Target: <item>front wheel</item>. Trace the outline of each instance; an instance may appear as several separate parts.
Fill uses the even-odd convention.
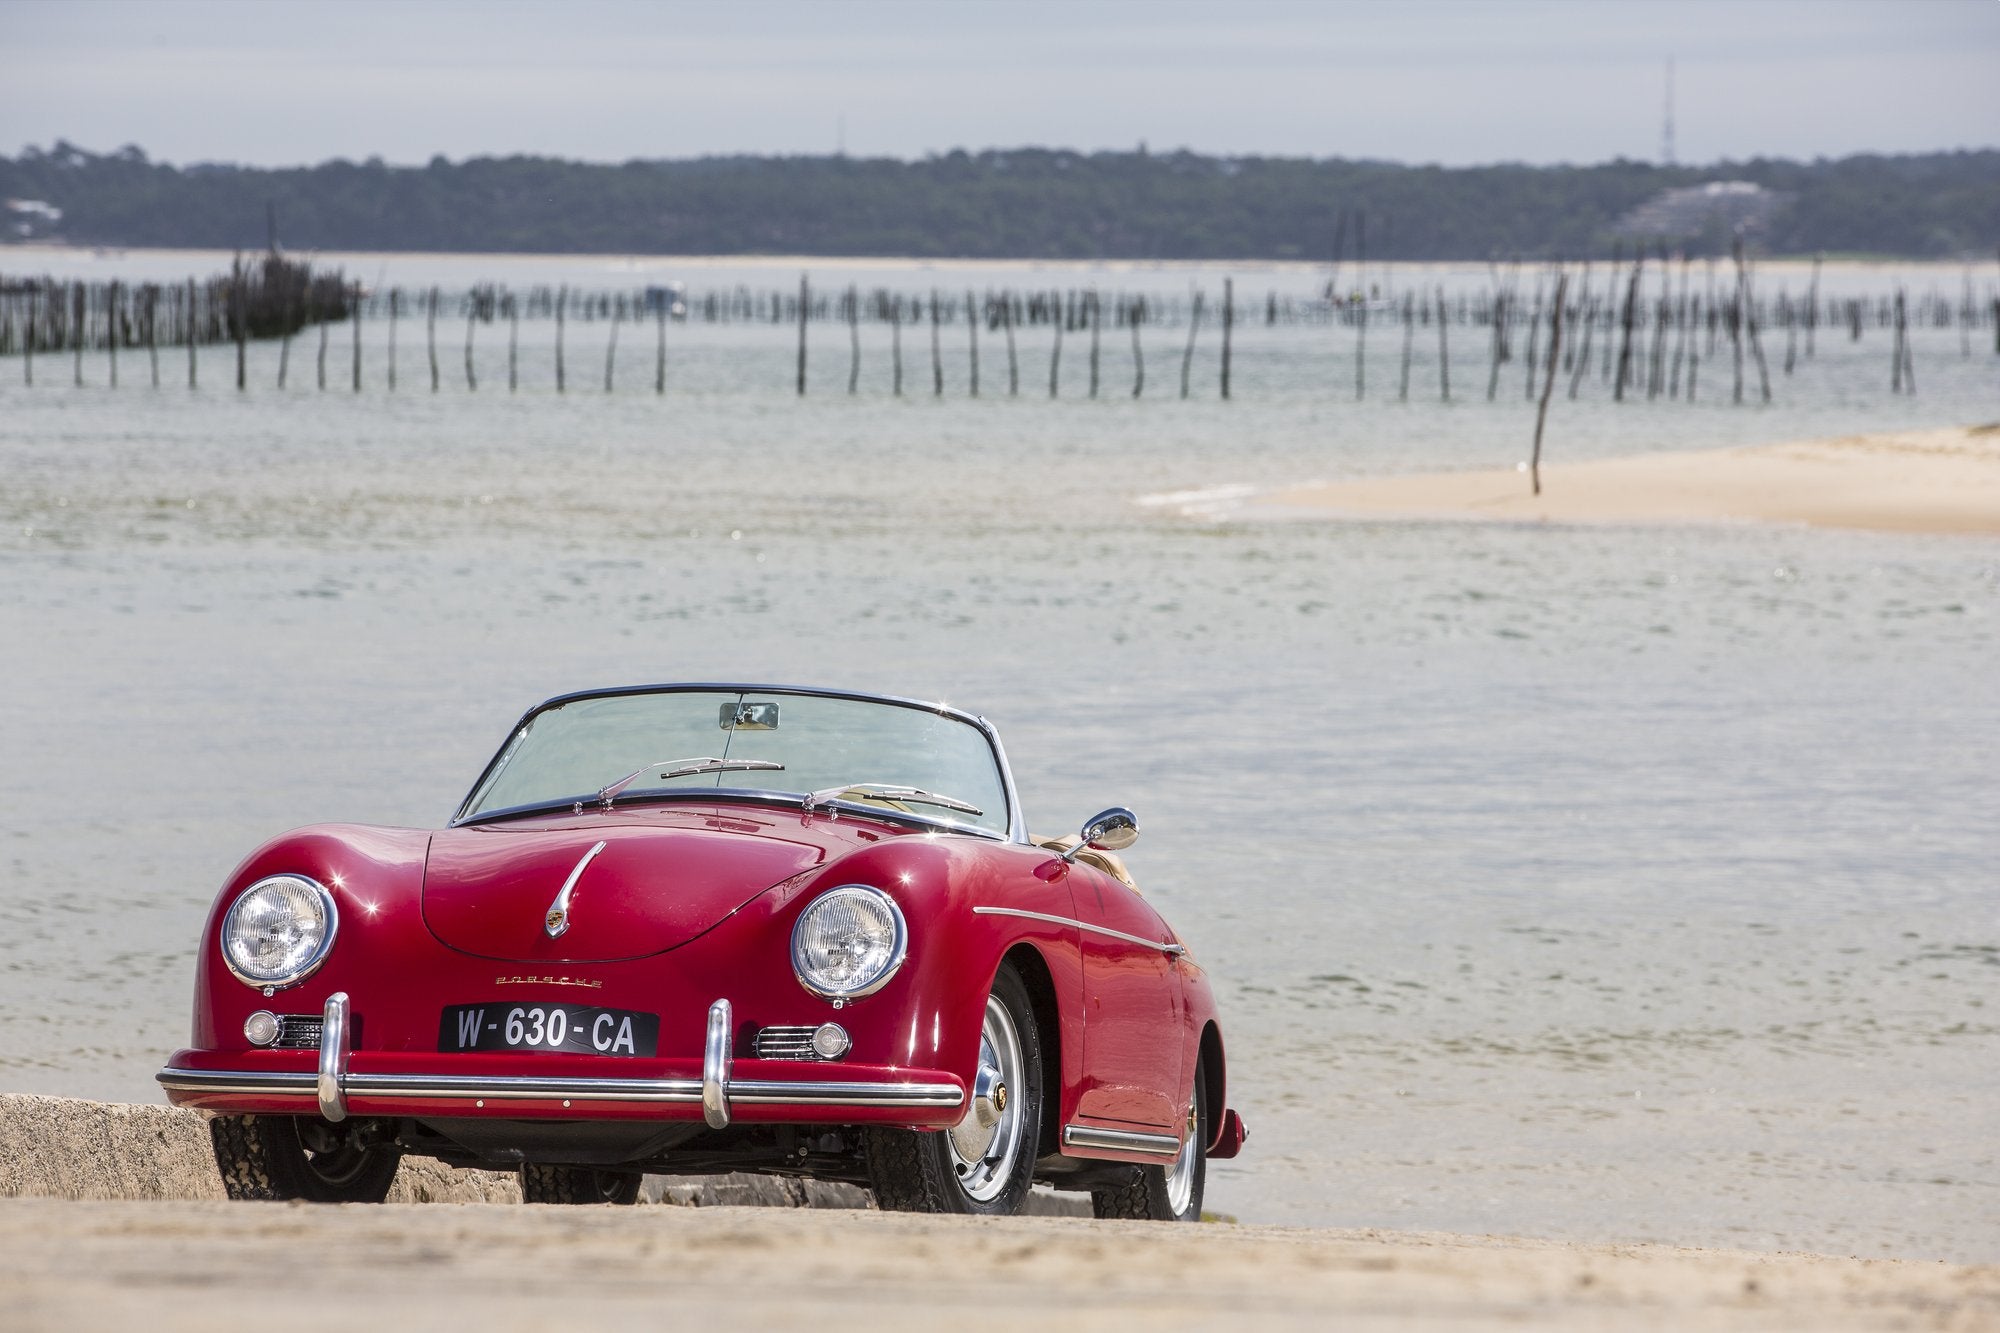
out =
[[[314,1118],[259,1115],[217,1115],[209,1121],[212,1146],[228,1198],[239,1200],[304,1200],[322,1202],[383,1202],[392,1186],[399,1163],[399,1154],[393,1145],[375,1140],[376,1126],[366,1121],[334,1125]]]
[[[601,1204],[630,1205],[636,1202],[642,1182],[641,1174],[531,1163],[520,1168],[520,1181],[524,1204]]]
[[[1139,1166],[1130,1182],[1120,1187],[1092,1190],[1093,1213],[1097,1217],[1182,1222],[1199,1222],[1205,1186],[1206,1145],[1209,1137],[1209,1116],[1202,1072],[1197,1068],[1181,1149],[1171,1167]]]
[[[978,1065],[965,1118],[947,1130],[924,1132],[895,1128],[870,1128],[864,1135],[869,1174],[878,1205],[883,1210],[998,1215],[1021,1213],[1030,1188],[1039,1137],[1043,1094],[1042,1050],[1033,1010],[1024,984],[1010,965],[1002,965],[987,1002],[982,1027]]]

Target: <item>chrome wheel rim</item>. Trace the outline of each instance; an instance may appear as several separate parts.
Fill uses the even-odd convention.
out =
[[[991,1202],[1006,1189],[1023,1144],[1025,1128],[1021,1047],[1018,1032],[1006,1007],[997,996],[988,998],[981,1036],[978,1072],[974,1081],[974,1090],[995,1089],[998,1095],[987,1099],[996,1104],[990,1124],[981,1121],[977,1096],[970,1097],[966,1116],[946,1134],[957,1181],[967,1197],[977,1202]]]
[[[1199,1120],[1196,1103],[1191,1100],[1181,1149],[1166,1176],[1166,1190],[1169,1205],[1176,1216],[1187,1213],[1192,1201],[1198,1145]]]

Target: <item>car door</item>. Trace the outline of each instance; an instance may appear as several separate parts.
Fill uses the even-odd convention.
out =
[[[1178,1105],[1183,1050],[1181,985],[1169,928],[1132,888],[1094,867],[1076,863],[1069,874],[1074,906],[1081,924],[1084,987],[1085,1059],[1078,1113],[1093,1120],[1115,1122],[1178,1134],[1183,1112]]]

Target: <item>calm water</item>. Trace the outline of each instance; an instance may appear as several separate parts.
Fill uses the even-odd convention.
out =
[[[1590,529],[1244,522],[1159,496],[1280,486],[1318,477],[1514,461],[1533,424],[1520,381],[1487,405],[1483,343],[1454,328],[1453,405],[1435,404],[1435,333],[1419,338],[1411,405],[1395,402],[1398,341],[1371,334],[1369,399],[1354,403],[1351,331],[1240,329],[1235,402],[1216,401],[1212,340],[1198,350],[1194,397],[1177,401],[1179,330],[1148,334],[1148,395],[1130,399],[1130,345],[1106,335],[1103,399],[1081,401],[1084,343],[1066,340],[1063,401],[1046,400],[1046,334],[1022,331],[1024,396],[1009,401],[997,345],[983,339],[982,398],[966,398],[962,342],[932,400],[926,336],[905,338],[907,398],[888,397],[886,329],[865,330],[862,393],[845,396],[845,330],[814,331],[815,395],[793,397],[789,329],[675,326],[666,398],[651,393],[651,340],[628,327],[616,394],[601,392],[604,325],[571,327],[571,394],[552,393],[546,326],[523,325],[523,391],[507,395],[501,335],[480,329],[480,392],[462,382],[462,324],[442,340],[443,392],[430,394],[418,326],[404,323],[396,395],[381,385],[382,327],[367,328],[365,393],[315,391],[312,336],[294,345],[291,388],[275,391],[275,348],[253,349],[250,394],[225,389],[233,354],[203,353],[201,392],[186,391],[184,352],[164,353],[161,391],[128,353],[115,392],[100,355],[73,389],[67,359],[0,369],[0,1089],[153,1100],[152,1070],[185,1035],[193,943],[216,884],[256,841],[306,821],[441,821],[522,706],[559,689],[645,679],[784,678],[947,698],[1001,725],[1035,826],[1061,831],[1109,802],[1133,804],[1147,828],[1131,862],[1218,982],[1250,1150],[1211,1173],[1211,1206],[1251,1219],[1993,1259],[2000,1247],[2000,672],[1994,671],[2000,543],[1754,528]],[[1887,395],[1887,336],[1871,328],[1858,346],[1827,336],[1765,408],[1728,408],[1719,360],[1698,404],[1610,405],[1596,380],[1551,410],[1552,458],[2000,419],[2000,358],[1943,330],[1918,334],[1918,398]],[[392,260],[386,281],[566,281],[593,261]],[[1187,285],[1189,271],[1043,269],[1046,285]],[[1022,275],[882,265],[860,282],[1021,285]],[[91,271],[183,274],[188,257],[130,255]],[[1239,290],[1315,285],[1301,268],[1239,275]],[[1957,271],[1907,269],[1901,280],[1955,291]],[[638,279],[723,280],[661,260]],[[741,280],[780,286],[795,269],[734,267]],[[1886,289],[1883,273],[1833,271],[1827,282]],[[347,385],[345,330],[335,331],[329,377]]]

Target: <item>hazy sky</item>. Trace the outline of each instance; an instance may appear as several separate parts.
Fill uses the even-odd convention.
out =
[[[1053,146],[1382,158],[1413,162],[1583,162],[1660,156],[1666,59],[1674,56],[1678,158],[1686,163],[1765,154],[1794,157],[2000,146],[2000,3],[1995,0],[1403,0],[1399,3],[1266,0],[955,0],[752,0],[728,5],[602,0],[533,4],[496,0],[0,0],[0,153],[64,138],[99,152],[134,142],[160,160],[291,164],[379,155],[395,163],[521,152],[606,161],[735,153],[849,153],[911,157],[963,147]]]

